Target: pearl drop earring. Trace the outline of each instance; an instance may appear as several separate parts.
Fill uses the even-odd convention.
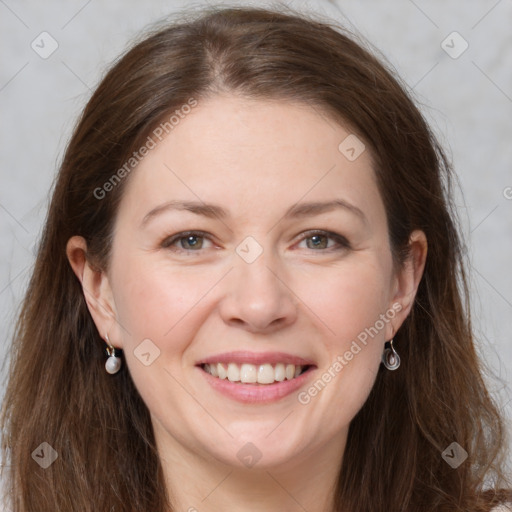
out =
[[[393,346],[393,338],[388,342],[385,343],[386,347],[382,355],[382,362],[385,367],[389,370],[393,371],[397,369],[400,365],[400,358]]]
[[[106,341],[108,345],[106,349],[107,355],[109,356],[105,364],[106,371],[110,374],[114,374],[118,372],[121,366],[122,361],[120,357],[122,350],[114,348],[111,344],[107,333],[106,337]]]

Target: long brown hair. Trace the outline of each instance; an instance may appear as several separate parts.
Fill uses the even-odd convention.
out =
[[[13,338],[9,379],[2,415],[4,461],[12,466],[7,482],[14,512],[125,511],[164,512],[170,508],[149,414],[125,366],[114,377],[104,372],[105,346],[89,314],[81,287],[66,258],[67,239],[78,234],[87,240],[87,259],[101,270],[107,269],[116,211],[129,175],[115,182],[103,197],[98,193],[162,120],[193,98],[197,101],[224,91],[252,98],[302,102],[327,113],[335,121],[349,127],[371,148],[377,180],[387,213],[390,241],[397,266],[407,253],[409,235],[415,228],[425,231],[430,249],[413,309],[394,339],[403,364],[397,373],[381,368],[369,397],[352,422],[334,496],[335,511],[397,512],[487,511],[506,496],[495,489],[510,487],[500,467],[504,458],[504,425],[483,380],[483,366],[476,354],[470,322],[464,253],[450,200],[453,177],[448,160],[403,85],[356,38],[332,23],[301,14],[254,8],[214,8],[154,30],[119,59],[97,87],[76,126],[58,174],[35,265]],[[454,441],[469,453],[467,460],[454,470],[440,454]],[[32,454],[44,441],[59,455],[46,470],[35,463]]]

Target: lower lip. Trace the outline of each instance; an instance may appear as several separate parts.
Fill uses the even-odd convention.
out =
[[[272,384],[248,384],[232,382],[227,379],[222,379],[214,377],[205,371],[200,367],[197,367],[206,380],[215,390],[228,397],[243,403],[269,403],[274,402],[298,390],[310,377],[315,367],[311,366],[308,370],[296,378]]]

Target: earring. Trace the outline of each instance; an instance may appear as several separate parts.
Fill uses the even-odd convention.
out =
[[[386,347],[382,355],[382,362],[387,369],[393,371],[397,369],[400,365],[400,358],[398,354],[395,350],[393,346],[393,338],[389,341],[385,343]]]
[[[122,361],[119,356],[121,355],[122,351],[121,349],[117,349],[112,346],[109,339],[107,333],[106,338],[107,345],[106,352],[108,356],[109,356],[105,364],[106,371],[110,374],[114,374],[118,372],[121,366]]]

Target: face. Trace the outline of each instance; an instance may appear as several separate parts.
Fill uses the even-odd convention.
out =
[[[151,414],[158,445],[172,445],[202,457],[242,467],[245,455],[260,457],[259,467],[273,467],[294,461],[327,446],[341,446],[350,423],[367,398],[377,374],[385,341],[393,337],[408,309],[403,300],[407,279],[394,270],[383,203],[377,187],[368,149],[355,158],[342,143],[351,132],[306,105],[218,96],[199,103],[142,161],[129,178],[117,215],[110,269],[103,279],[101,293],[117,322],[94,316],[101,334],[108,330],[111,343],[122,349],[130,373]],[[229,375],[225,380],[208,374],[203,363],[211,363],[210,371],[222,375],[221,362]],[[242,377],[252,383],[230,382]]]

